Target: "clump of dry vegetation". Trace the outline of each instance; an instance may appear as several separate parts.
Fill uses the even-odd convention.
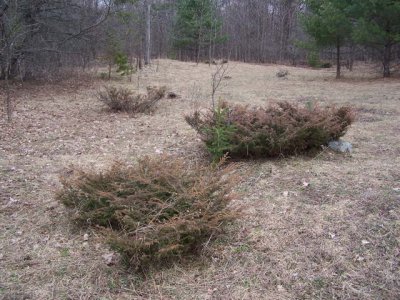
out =
[[[222,232],[223,225],[234,217],[236,213],[227,207],[232,197],[231,190],[234,181],[233,176],[223,176],[233,170],[203,167],[195,165],[189,166],[184,160],[166,156],[153,159],[147,157],[140,160],[136,166],[125,166],[121,164],[117,164],[104,173],[78,172],[70,178],[62,178],[63,188],[58,194],[57,198],[71,210],[71,215],[78,224],[86,226],[96,226],[105,232],[112,247],[120,252],[123,258],[128,264],[136,269],[145,270],[147,266],[151,265],[169,262],[185,255],[190,255],[198,252],[204,243]]]
[[[217,159],[228,153],[231,157],[243,158],[250,157],[272,157],[282,155],[288,155],[300,153],[319,148],[331,141],[343,136],[354,120],[353,110],[349,107],[342,107],[338,108],[332,107],[322,108],[315,104],[309,104],[303,107],[285,102],[279,102],[266,108],[235,105],[230,105],[224,101],[214,111],[210,110],[205,115],[196,110],[192,115],[186,116],[186,120],[201,136],[213,158]]]
[[[289,75],[289,71],[287,70],[281,70],[277,72],[276,75],[278,78],[285,78]]]
[[[166,90],[165,86],[161,87],[157,87],[149,86],[147,89],[147,95],[137,94],[127,88],[107,87],[106,86],[105,91],[100,92],[98,96],[99,100],[106,104],[110,109],[111,111],[116,112],[143,113],[149,113],[153,112],[156,104],[165,96]]]

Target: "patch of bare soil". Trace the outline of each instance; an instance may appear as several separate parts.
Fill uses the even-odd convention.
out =
[[[297,157],[239,163],[240,171],[245,175],[238,191],[240,196],[236,201],[244,206],[244,216],[230,227],[228,236],[207,246],[202,258],[194,262],[178,264],[171,269],[155,270],[143,278],[118,264],[106,265],[111,251],[96,232],[75,229],[67,219],[65,208],[54,200],[54,192],[59,186],[59,175],[67,171],[71,164],[89,169],[101,169],[116,160],[132,163],[140,156],[169,153],[190,158],[205,159],[206,155],[196,134],[185,122],[183,116],[194,108],[210,106],[212,66],[161,60],[128,81],[123,78],[110,83],[144,91],[147,85],[165,85],[181,97],[162,100],[154,114],[132,117],[123,113],[110,113],[95,96],[107,82],[96,80],[86,81],[82,84],[26,85],[17,88],[15,95],[18,99],[13,124],[0,123],[0,299],[400,299],[400,170],[400,131],[399,96],[400,84],[398,80],[376,80],[376,74],[359,65],[359,73],[345,73],[345,79],[335,82],[333,69],[319,70],[285,67],[290,72],[285,81],[275,76],[282,67],[231,63],[217,97],[233,102],[259,105],[278,100],[307,102],[317,100],[327,105],[352,104],[358,111],[358,120],[344,138],[355,146],[352,155],[336,154],[326,150],[314,157]]]

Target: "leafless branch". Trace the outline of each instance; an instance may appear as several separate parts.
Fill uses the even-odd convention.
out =
[[[221,63],[221,64],[216,65],[216,69],[214,73],[212,74],[211,83],[212,91],[211,89],[212,104],[213,111],[215,108],[215,95],[221,84],[229,67],[228,64]]]

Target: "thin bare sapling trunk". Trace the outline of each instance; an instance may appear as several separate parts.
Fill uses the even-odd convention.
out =
[[[150,58],[151,46],[151,1],[148,0],[145,2],[146,6],[146,33],[145,58],[145,65],[149,65],[150,64],[151,56]]]
[[[10,88],[9,81],[9,75],[8,66],[6,67],[5,78],[5,89],[6,95],[4,101],[5,110],[6,112],[7,122],[10,123],[12,122],[12,105]]]
[[[211,94],[212,102],[212,106],[213,112],[215,109],[215,95],[218,90],[220,87],[223,80],[228,69],[228,64],[224,64],[222,63],[219,65],[217,65],[216,70],[212,75],[211,86],[212,87]]]
[[[337,52],[336,61],[337,65],[336,74],[336,79],[340,79],[341,75],[341,51],[340,53],[341,47],[340,42],[341,41],[337,40],[336,49],[337,47]]]

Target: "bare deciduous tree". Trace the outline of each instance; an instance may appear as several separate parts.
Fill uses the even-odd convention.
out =
[[[226,73],[228,69],[228,64],[221,63],[221,64],[216,65],[216,69],[214,73],[211,76],[211,93],[212,105],[213,111],[215,108],[215,95],[218,90],[221,86],[221,84],[224,79]]]

